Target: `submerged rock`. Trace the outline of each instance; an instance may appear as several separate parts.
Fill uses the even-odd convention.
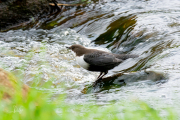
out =
[[[112,89],[113,88],[117,88],[123,86],[132,86],[138,84],[140,84],[141,82],[145,83],[143,84],[152,85],[160,83],[164,83],[167,82],[167,75],[166,75],[162,72],[152,71],[148,71],[145,70],[141,71],[126,73],[119,73],[112,76],[111,76],[104,78],[100,81],[95,84],[95,86],[90,85],[90,86],[85,87],[81,92],[86,94],[87,93],[99,92]],[[137,84],[134,84],[135,83]]]

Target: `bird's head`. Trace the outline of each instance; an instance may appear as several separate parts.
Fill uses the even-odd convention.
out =
[[[76,53],[77,56],[80,56],[84,54],[86,52],[84,51],[86,48],[80,45],[76,44],[71,46],[66,48],[73,50],[72,51]]]

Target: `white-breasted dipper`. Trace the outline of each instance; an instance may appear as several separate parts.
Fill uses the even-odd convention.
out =
[[[116,54],[103,51],[95,49],[90,49],[86,48],[81,45],[78,45],[76,44],[66,48],[73,50],[72,51],[76,53],[76,60],[80,66],[87,70],[92,71],[100,72],[100,74],[97,79],[98,80],[99,80],[105,75],[108,73],[108,70],[112,69],[116,66],[123,62],[125,60],[129,58],[133,58],[138,57],[138,55],[122,54]]]

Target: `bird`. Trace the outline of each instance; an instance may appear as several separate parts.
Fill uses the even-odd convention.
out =
[[[78,44],[75,44],[67,48],[73,51],[76,55],[76,60],[78,64],[82,67],[87,70],[96,72],[100,72],[99,76],[98,76],[96,81],[95,82],[102,79],[108,72],[110,70],[117,66],[125,60],[129,58],[134,58],[138,57],[138,55],[130,54],[116,54],[100,50],[94,49],[89,49],[83,46]]]

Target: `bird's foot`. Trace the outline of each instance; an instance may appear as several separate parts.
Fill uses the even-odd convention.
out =
[[[94,82],[92,86],[94,87],[94,86],[102,80],[102,78],[97,79],[95,82]]]

